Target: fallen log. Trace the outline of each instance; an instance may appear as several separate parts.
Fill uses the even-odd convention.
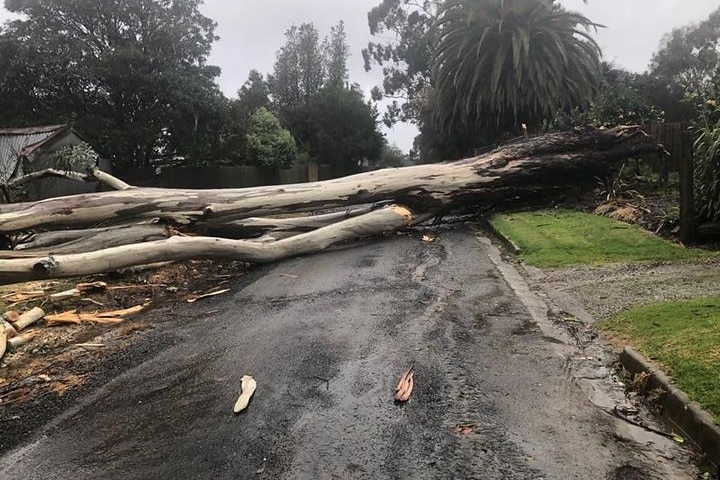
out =
[[[637,155],[663,152],[662,147],[637,127],[620,127],[606,130],[587,129],[543,135],[518,144],[509,145],[483,156],[454,162],[379,170],[337,179],[311,183],[238,189],[198,190],[136,188],[47,199],[39,202],[0,205],[0,233],[10,233],[38,227],[84,225],[102,221],[157,217],[182,224],[238,220],[251,217],[281,215],[384,201],[402,203],[420,212],[436,211],[456,205],[500,203],[510,198],[534,195],[542,196],[558,189],[595,184],[595,178],[604,176],[626,158]]]
[[[256,263],[265,263],[288,257],[320,251],[334,244],[362,237],[378,235],[387,231],[393,231],[409,225],[412,220],[412,213],[406,208],[395,204],[365,214],[329,225],[310,232],[269,243],[208,237],[192,237],[174,236],[164,240],[116,247],[84,253],[57,255],[51,255],[43,257],[0,260],[0,283],[15,283],[31,280],[86,275],[116,270],[136,265],[175,260],[185,260],[209,258],[230,259]]]

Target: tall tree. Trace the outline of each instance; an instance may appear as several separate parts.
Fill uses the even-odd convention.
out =
[[[238,92],[237,106],[244,115],[248,117],[261,108],[270,108],[269,89],[267,83],[261,73],[254,69],[249,72],[248,79]]]
[[[327,57],[327,79],[326,84],[330,86],[343,87],[348,78],[347,60],[349,56],[349,46],[347,42],[347,37],[344,24],[342,20],[336,25],[331,28],[330,35],[324,40],[324,47]]]
[[[600,77],[600,50],[588,31],[597,26],[584,16],[567,11],[554,0],[449,0],[443,5],[436,26],[438,41],[433,63],[433,74],[437,97],[437,117],[449,132],[455,127],[476,124],[493,128],[499,133],[519,127],[521,122],[536,126],[552,118],[558,109],[570,109],[590,99],[597,89]]]
[[[384,122],[388,127],[398,121],[421,122],[422,112],[431,83],[431,65],[435,39],[431,28],[437,18],[437,13],[444,0],[383,0],[380,4],[371,10],[368,15],[368,22],[371,35],[377,37],[378,41],[370,42],[362,52],[366,71],[370,70],[374,63],[382,68],[384,79],[382,87],[373,90],[373,98],[378,101],[384,97],[391,101],[384,115]]]
[[[112,0],[101,2],[90,0],[6,0],[5,7],[12,12],[23,14],[22,18],[5,24],[0,33],[0,51],[4,68],[0,72],[0,122],[20,124],[67,121],[75,123],[92,144],[127,167],[142,167],[159,157],[212,156],[210,151],[217,142],[212,138],[223,122],[225,104],[214,79],[219,73],[219,68],[207,65],[207,58],[215,38],[215,23],[199,12],[200,0]]]
[[[319,32],[313,23],[303,23],[299,27],[293,26],[287,30],[285,43],[277,53],[273,74],[270,78],[269,82],[276,106],[281,110],[294,107],[308,101],[311,96],[319,91],[324,85],[326,77],[325,65],[326,60],[321,48]]]

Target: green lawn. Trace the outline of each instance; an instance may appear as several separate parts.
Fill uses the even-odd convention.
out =
[[[540,211],[497,215],[490,218],[490,221],[497,230],[514,241],[521,250],[520,258],[528,264],[540,267],[560,267],[578,264],[599,264],[638,261],[664,261],[696,259],[713,255],[703,250],[684,248],[661,239],[637,227],[597,215],[565,210],[544,210]]]
[[[631,346],[646,356],[657,361],[667,373],[671,374],[680,388],[712,414],[716,420],[720,419],[720,296],[701,299],[675,302],[668,302],[647,306],[633,308],[599,324],[599,329],[621,343]]]

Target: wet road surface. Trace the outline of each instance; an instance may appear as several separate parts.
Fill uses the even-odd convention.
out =
[[[403,236],[283,262],[264,269],[251,283],[232,295],[177,310],[178,319],[158,326],[149,336],[173,336],[172,345],[111,381],[48,424],[33,440],[0,458],[0,479],[278,479],[429,479],[448,478],[505,479],[630,479],[687,478],[688,469],[671,461],[659,461],[642,446],[617,433],[625,427],[592,404],[569,369],[562,338],[543,332],[490,257],[492,248],[467,230],[445,231],[434,244]],[[415,390],[405,406],[393,404],[392,393],[398,378],[411,364],[415,369]],[[247,411],[234,416],[232,410],[244,374],[254,375],[259,387]],[[460,433],[453,429],[458,425],[471,426]]]

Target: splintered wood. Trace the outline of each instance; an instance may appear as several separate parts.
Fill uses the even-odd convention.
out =
[[[414,376],[413,367],[410,367],[401,377],[396,387],[394,397],[396,402],[404,403],[408,401],[412,393],[414,385]]]
[[[140,305],[126,309],[113,311],[93,313],[79,313],[75,310],[68,311],[58,314],[45,316],[45,319],[49,325],[62,324],[78,324],[86,322],[101,324],[114,324],[122,322],[125,317],[142,311],[147,306],[143,305]]]

